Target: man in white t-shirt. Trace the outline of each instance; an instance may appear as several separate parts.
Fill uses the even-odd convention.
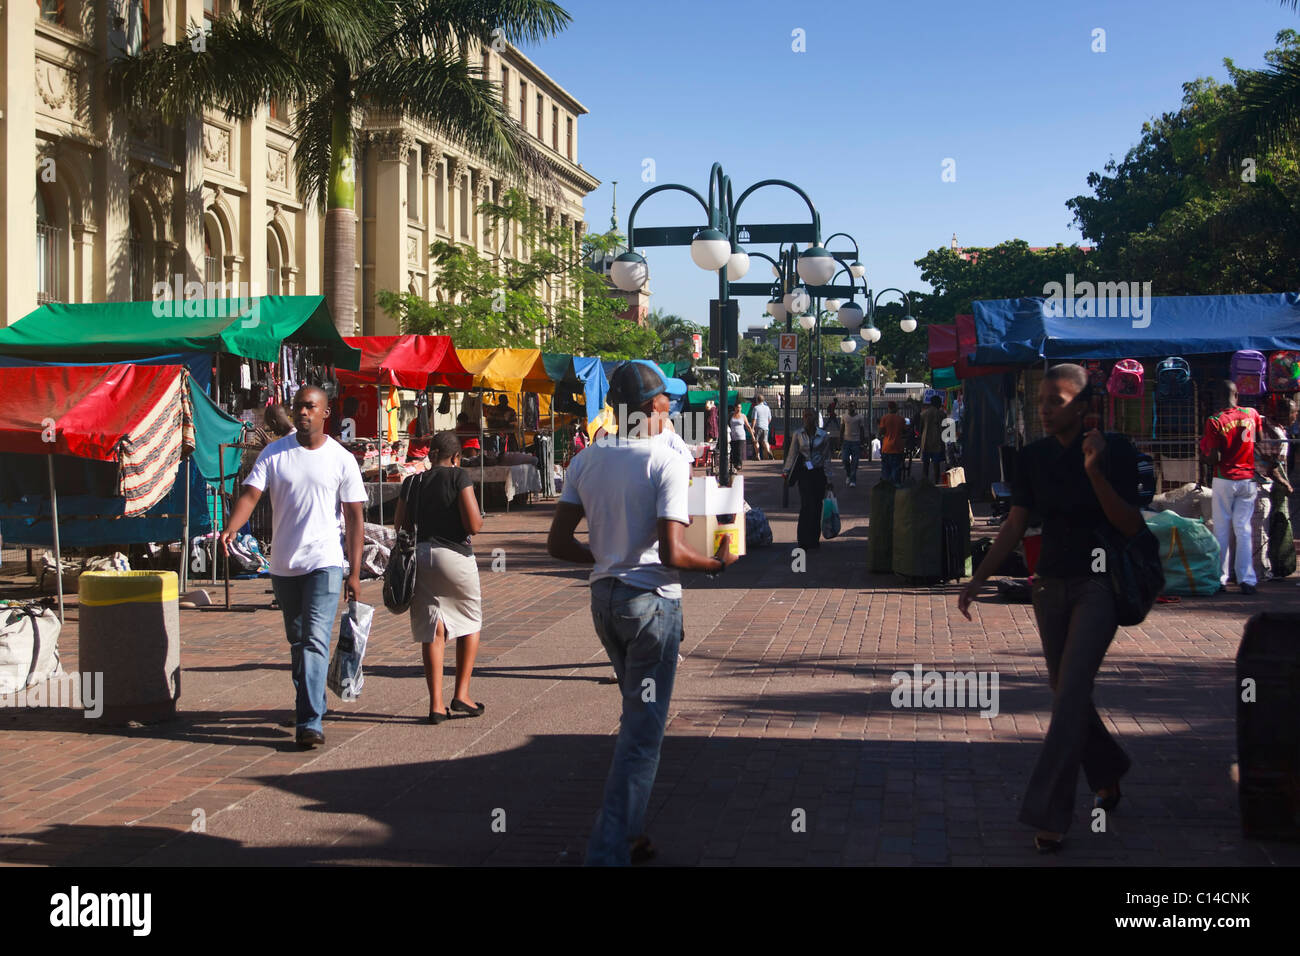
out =
[[[595,566],[590,577],[593,623],[618,677],[623,699],[620,729],[601,809],[588,845],[586,861],[588,865],[624,865],[650,858],[654,852],[643,832],[646,810],[655,779],[683,631],[678,569],[719,573],[736,560],[724,543],[715,558],[699,553],[684,543],[685,528],[690,522],[686,501],[691,468],[665,432],[672,395],[685,394],[685,385],[678,379],[667,379],[653,363],[636,361],[622,364],[611,375],[609,401],[620,421],[619,434],[598,439],[570,464],[548,538],[548,553],[561,560]],[[585,546],[575,538],[576,527],[586,517],[589,543]]]
[[[774,456],[769,445],[770,426],[772,417],[772,411],[762,395],[758,395],[751,411],[752,426],[755,434],[755,448],[757,457],[761,460],[772,460]]]
[[[340,444],[325,434],[324,426],[329,414],[328,398],[321,388],[306,385],[295,394],[292,411],[296,432],[269,444],[261,453],[250,472],[220,540],[227,550],[265,491],[270,495],[272,511],[271,573],[273,589],[284,616],[287,636],[291,647],[292,676],[296,694],[296,739],[299,746],[310,749],[324,744],[322,720],[326,711],[326,684],[332,632],[342,589],[350,601],[358,599],[363,541],[363,507],[367,497],[357,462]],[[343,536],[346,540],[349,572],[345,581]]]

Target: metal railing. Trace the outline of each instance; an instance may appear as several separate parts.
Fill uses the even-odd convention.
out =
[[[37,304],[43,304],[62,301],[60,285],[61,273],[60,263],[63,244],[63,229],[44,223],[37,223],[36,230],[38,286],[37,293]]]

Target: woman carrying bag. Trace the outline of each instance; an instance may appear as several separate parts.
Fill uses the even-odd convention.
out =
[[[460,440],[454,431],[443,431],[434,436],[430,445],[428,470],[407,478],[401,488],[395,518],[396,529],[414,528],[416,544],[415,586],[410,611],[413,639],[422,645],[422,657],[430,698],[429,724],[438,724],[449,718],[453,710],[474,718],[483,714],[485,707],[469,696],[469,685],[480,636],[482,622],[480,580],[469,538],[481,530],[482,518],[469,473],[460,467]],[[446,641],[457,639],[455,689],[449,709],[443,703],[443,654]]]
[[[1038,830],[1033,843],[1041,853],[1059,852],[1074,815],[1074,800],[1080,766],[1094,795],[1094,807],[1109,813],[1120,803],[1120,780],[1130,768],[1130,759],[1105,727],[1092,702],[1094,681],[1118,626],[1139,623],[1163,586],[1158,549],[1141,515],[1136,449],[1125,437],[1084,429],[1091,391],[1084,368],[1064,363],[1048,370],[1039,389],[1039,414],[1046,437],[1021,449],[1012,482],[1012,508],[996,541],[958,598],[958,610],[967,618],[982,585],[1020,543],[1032,514],[1041,516],[1044,534],[1031,597],[1054,698],[1050,725],[1026,791],[1018,820]]]

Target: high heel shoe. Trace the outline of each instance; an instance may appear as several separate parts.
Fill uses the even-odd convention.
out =
[[[445,710],[441,713],[431,711],[426,719],[429,724],[437,725],[451,718],[450,710]]]
[[[1122,796],[1118,780],[1113,786],[1102,789],[1107,789],[1111,791],[1110,796],[1104,798],[1097,794],[1094,799],[1094,807],[1099,808],[1107,812],[1113,811],[1118,805]]]
[[[1040,854],[1048,854],[1060,852],[1063,848],[1063,838],[1059,839],[1055,839],[1041,835],[1034,836],[1034,846]]]
[[[477,706],[473,707],[463,701],[454,698],[449,709],[465,714],[470,717],[477,717],[482,715],[485,711],[485,705],[480,702]]]

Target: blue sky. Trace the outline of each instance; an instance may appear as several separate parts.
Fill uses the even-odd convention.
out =
[[[965,246],[991,245],[1015,237],[1037,246],[1081,241],[1064,201],[1086,191],[1086,176],[1136,143],[1144,120],[1179,106],[1182,83],[1206,74],[1225,81],[1224,56],[1244,67],[1259,67],[1280,28],[1300,28],[1300,17],[1273,0],[1152,0],[1068,3],[1003,2],[855,3],[836,0],[802,4],[764,0],[560,0],[575,20],[565,34],[525,51],[591,111],[579,121],[578,160],[603,183],[585,202],[591,229],[608,227],[612,180],[617,180],[621,226],[634,200],[652,184],[642,181],[643,161],[653,158],[657,183],[678,182],[704,193],[711,162],[720,161],[737,191],[762,178],[787,178],[807,190],[821,214],[824,234],[845,231],[857,238],[872,288],[925,289],[913,261],[956,237]],[[692,264],[685,246],[647,249],[654,306],[707,325],[707,301],[716,294],[716,279]],[[746,201],[744,220],[770,222],[797,221],[807,215],[799,199],[787,190],[768,187]],[[695,201],[670,193],[654,196],[637,215],[639,225],[688,225],[703,219]],[[740,328],[762,323],[760,300],[744,299]],[[768,264],[755,260],[749,279],[769,279]],[[942,182],[942,163],[955,159],[956,181]],[[1095,28],[1105,29],[1105,52],[1092,52]],[[806,52],[793,52],[795,30],[802,30]]]

